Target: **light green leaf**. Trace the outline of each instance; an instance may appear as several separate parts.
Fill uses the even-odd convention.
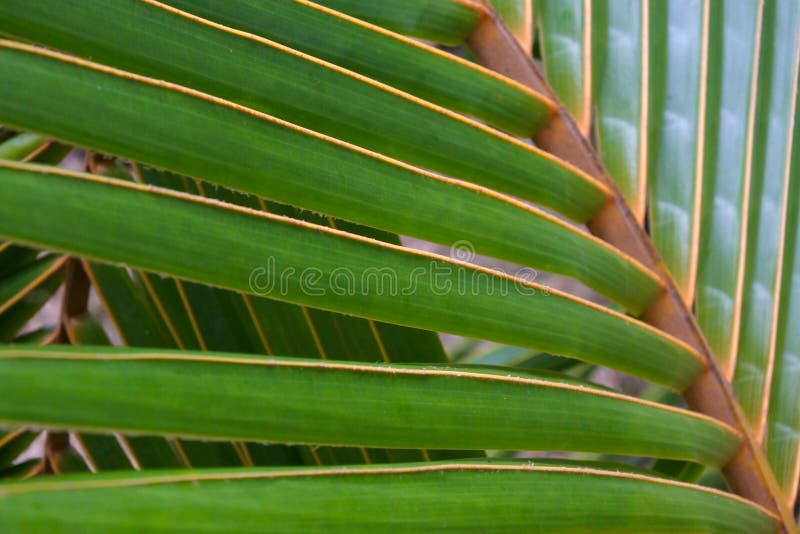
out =
[[[0,159],[19,160],[23,159],[33,152],[47,141],[46,137],[38,134],[28,133],[21,133],[1,143],[0,144]]]
[[[604,165],[619,187],[620,191],[638,220],[643,222],[646,208],[647,170],[648,99],[649,95],[647,57],[643,52],[648,44],[645,40],[648,26],[647,13],[648,0],[595,0],[591,2],[592,26],[592,60],[593,100],[596,146]]]
[[[575,119],[579,127],[584,134],[588,132],[591,118],[591,92],[592,88],[591,69],[591,0],[541,0],[536,7],[536,15],[541,34],[541,42],[544,70],[549,83]]]
[[[649,225],[652,240],[687,303],[694,301],[699,244],[699,216],[701,203],[709,60],[708,55],[711,2],[707,0],[681,0],[669,2],[650,2],[649,63],[655,67],[650,69],[649,92],[649,128],[651,133],[649,141]]]
[[[750,172],[746,164],[754,139],[756,89],[759,71],[758,51],[761,28],[761,4],[753,2],[726,2],[720,15],[718,3],[712,5],[710,58],[720,58],[709,63],[709,100],[718,102],[718,107],[710,106],[708,115],[698,273],[695,308],[695,315],[715,356],[729,377],[733,374],[733,356],[737,345],[734,333],[738,328],[741,299],[741,293],[738,282],[742,268],[740,264],[749,195]]]
[[[776,311],[781,292],[782,243],[788,206],[799,201],[797,197],[788,198],[790,180],[798,181],[798,172],[790,173],[792,145],[795,138],[794,126],[795,109],[799,102],[797,80],[800,75],[800,5],[795,1],[766,2],[759,79],[759,98],[756,113],[755,141],[752,157],[752,178],[747,229],[746,256],[741,307],[741,326],[733,384],[734,390],[745,414],[757,433],[763,435],[774,363]]]
[[[764,444],[765,451],[789,506],[795,504],[800,480],[800,332],[797,327],[800,322],[800,230],[800,179],[800,128],[800,107],[795,103],[793,139],[791,148],[790,175],[787,210],[785,221],[785,233],[778,260],[782,262],[780,274],[781,278],[778,309],[773,319],[774,337],[771,356],[774,360],[769,402],[769,407]]]

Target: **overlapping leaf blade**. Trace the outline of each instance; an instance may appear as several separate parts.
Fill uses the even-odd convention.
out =
[[[442,363],[448,360],[435,333],[357,318],[227,291],[202,285],[154,277],[141,272],[142,279],[150,281],[152,297],[166,303],[176,298],[170,285],[177,285],[183,294],[180,304],[191,316],[203,348],[209,350],[246,352],[256,354],[277,354],[328,359],[351,359],[372,362],[383,361],[390,362],[405,361]],[[200,184],[195,187],[187,186],[187,179],[151,169],[139,169],[139,177],[144,183],[200,192],[213,198],[326,226],[334,223],[331,219],[228,190]],[[299,450],[307,460],[313,463],[352,463],[384,461],[412,461],[427,457],[424,451],[385,451],[318,447]],[[400,245],[398,237],[391,234],[339,221],[337,225],[357,234]],[[457,457],[480,456],[481,453],[462,451],[455,453]],[[442,459],[450,457],[449,451],[435,451],[432,455]],[[242,444],[250,449],[265,447],[252,444]],[[184,325],[182,337],[191,337]]]
[[[194,467],[210,467],[268,465],[294,465],[300,463],[296,453],[290,447],[255,444],[182,440],[174,437],[167,438],[144,435],[128,436],[117,433],[112,434],[82,433],[72,435],[72,439],[80,443],[87,466],[94,472],[110,470]],[[145,292],[134,280],[122,278],[130,276],[125,270],[96,264],[87,267],[109,315],[122,339],[136,341],[142,346],[158,347],[167,344],[162,333],[165,327],[159,322],[158,311],[152,308]],[[104,346],[111,344],[100,326],[91,316],[87,315],[80,318],[78,327],[74,328],[71,340],[74,344]],[[131,310],[124,309],[131,303],[139,304]]]
[[[387,174],[378,168],[393,168],[407,176],[412,171],[370,154],[292,126],[200,95],[145,79],[134,79],[122,73],[101,72],[96,65],[78,64],[68,59],[7,42],[3,49],[4,65],[18,74],[15,83],[5,85],[3,95],[11,99],[23,90],[29,91],[39,83],[62,83],[61,95],[66,104],[87,106],[97,112],[112,113],[116,121],[133,125],[130,109],[110,100],[114,96],[148,103],[147,115],[139,119],[139,128],[156,128],[159,123],[156,112],[182,125],[170,132],[159,129],[159,141],[190,148],[182,138],[187,132],[214,125],[220,132],[209,136],[231,135],[229,143],[242,137],[234,132],[246,124],[252,132],[249,140],[257,144],[281,143],[299,150],[312,148],[321,155],[304,172],[323,177],[312,167],[325,155],[343,161],[356,157],[362,166],[378,174]],[[494,164],[513,165],[517,169],[502,176],[491,166],[485,169],[482,183],[504,189],[491,175],[502,181],[515,182],[530,191],[516,190],[518,195],[549,205],[577,218],[588,218],[606,200],[603,187],[576,170],[515,143],[502,143],[496,145],[501,152],[493,155]],[[94,134],[87,131],[86,122],[97,122],[89,116],[81,122],[66,114],[67,109],[53,103],[46,111],[59,114],[46,122],[38,115],[10,103],[2,108],[2,119],[9,123],[33,123],[65,137],[75,138],[90,147],[135,156],[144,163],[171,168],[197,178],[222,180],[212,174],[206,175],[173,156],[167,161],[151,146],[132,147],[118,131],[115,140],[103,142],[100,131]],[[249,192],[264,193],[267,189],[256,190],[233,175],[227,184]],[[274,168],[269,175],[292,163],[278,159],[280,151],[274,150],[271,156]],[[275,201],[299,201],[276,190],[272,195]],[[215,156],[212,146],[207,145],[206,166],[210,166]],[[343,167],[338,170],[356,180],[359,175]],[[48,88],[43,86],[36,91],[43,100],[48,94]],[[240,147],[240,157],[248,162],[253,158]],[[206,118],[191,118],[189,110],[204,114]],[[98,86],[106,98],[99,101],[92,100],[98,93]],[[509,150],[513,152],[504,163],[499,157]],[[427,187],[428,180],[417,179],[418,187]],[[207,144],[207,140],[200,136],[195,145]],[[309,194],[306,203],[314,202]],[[102,124],[92,124],[98,130]],[[486,157],[475,151],[476,157]],[[262,154],[267,147],[260,146]]]
[[[481,372],[469,367],[410,366],[321,362],[316,360],[224,354],[81,347],[26,348],[13,346],[0,349],[0,383],[8,398],[0,409],[0,421],[9,424],[215,439],[401,448],[571,450],[676,458],[722,465],[736,452],[740,441],[731,429],[708,418],[630,398],[564,377],[513,372],[509,369]],[[103,411],[90,409],[102,403]],[[502,408],[503,418],[494,416]]]
[[[624,316],[532,284],[446,260],[371,241],[278,217],[254,213],[116,181],[4,162],[0,179],[0,190],[14,208],[0,214],[0,234],[29,243],[184,278],[297,303],[425,329],[472,335],[512,345],[528,346],[601,363],[680,389],[687,386],[702,369],[702,362],[688,346]],[[84,225],[102,224],[109,231],[93,235]],[[388,269],[392,285],[381,281],[380,270]],[[334,278],[353,284],[351,288],[334,285]],[[63,216],[74,222],[69,228],[58,223]],[[30,208],[32,201],[40,211]]]
[[[276,41],[297,50],[377,80],[439,105],[474,117],[516,135],[529,136],[550,116],[552,105],[525,87],[475,64],[441,52],[437,49],[373,26],[366,26],[318,5],[296,0],[233,0],[222,2],[211,0],[166,0],[168,4],[222,24]]]
[[[525,182],[533,181],[528,174],[535,164],[530,161],[534,154],[508,137],[501,137],[475,123],[459,120],[444,111],[380,86],[285,47],[244,34],[234,34],[227,28],[209,23],[163,6],[146,4],[137,0],[87,1],[56,19],[44,16],[59,5],[46,0],[33,6],[24,2],[4,2],[0,31],[132,72],[170,81],[247,106],[319,132],[421,167],[480,183],[495,174],[498,189],[503,189],[502,180],[519,181],[515,194],[526,197]],[[549,161],[540,162],[543,174],[565,172]],[[133,38],[138,42],[136,47],[128,46]],[[224,56],[218,50],[228,50]]]
[[[157,81],[133,80],[120,73],[113,74],[9,44],[3,50],[10,61],[3,64],[16,73],[16,82],[3,87],[9,90],[0,116],[9,120],[42,125],[44,107],[48,109],[45,129],[74,141],[247,191],[384,229],[449,244],[465,238],[464,228],[470,228],[470,240],[478,251],[579,277],[595,288],[614,297],[635,313],[641,312],[660,290],[660,283],[639,264],[600,242],[546,215],[502,198],[430,175],[289,126],[174,88],[165,88]],[[575,198],[563,176],[553,175],[547,179],[560,181],[548,195],[575,206]],[[42,108],[15,105],[23,92],[29,96],[33,87],[42,92]],[[593,184],[575,174],[573,185],[602,194]],[[137,132],[156,128],[159,140],[144,139]],[[129,105],[132,100],[146,102],[147,117]],[[61,97],[57,100],[45,95],[57,81]],[[69,117],[70,111],[87,106],[96,112]],[[134,128],[123,136],[115,125],[125,123]],[[193,150],[204,152],[204,158],[191,158],[186,155]],[[538,158],[565,172],[572,172],[550,160]],[[585,253],[592,249],[596,260],[588,262]],[[571,242],[580,247],[570,251],[564,244]],[[235,162],[228,157],[233,149],[238,152]],[[104,99],[94,99],[100,86]]]
[[[0,242],[0,341],[5,342],[12,341],[18,333],[57,291],[63,279],[63,268],[65,259],[50,255],[38,258],[38,251],[18,246],[10,242]],[[35,134],[22,133],[14,135],[0,143],[0,159],[15,160],[35,160],[50,163],[59,162],[65,153],[60,146],[50,151],[51,145],[45,137]]]

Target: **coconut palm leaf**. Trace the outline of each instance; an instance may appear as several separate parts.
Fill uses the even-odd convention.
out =
[[[435,530],[791,532],[800,471],[800,409],[797,402],[797,160],[796,125],[800,12],[790,0],[619,2],[289,0],[88,0],[78,5],[4,0],[0,8],[0,199],[0,340],[0,387],[7,397],[0,407],[0,511],[11,530],[253,530]],[[444,350],[436,332],[479,340],[479,348]],[[42,304],[60,298],[56,329],[35,330],[35,322],[54,315]],[[18,481],[43,469],[58,476]]]

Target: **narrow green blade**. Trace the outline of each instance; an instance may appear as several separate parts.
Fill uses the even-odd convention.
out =
[[[228,0],[224,2],[213,0],[167,0],[166,3],[228,26],[264,37],[374,79],[455,111],[475,117],[500,129],[522,137],[529,137],[545,122],[552,111],[552,105],[526,87],[477,65],[418,42],[365,24],[318,5],[299,0]]]
[[[715,59],[709,63],[709,98],[718,102],[717,108],[709,107],[702,206],[699,260],[695,308],[695,314],[712,350],[728,376],[732,376],[736,340],[732,334],[737,328],[741,297],[738,280],[742,269],[740,260],[746,223],[744,219],[749,195],[750,172],[747,166],[747,154],[751,152],[755,125],[754,101],[759,71],[759,42],[761,35],[761,8],[759,3],[741,2],[726,2],[720,14],[720,3],[712,4],[712,32],[722,25],[722,35],[712,40],[708,57]]]
[[[227,354],[82,347],[25,348],[12,345],[0,348],[0,382],[6,398],[0,409],[0,421],[10,425],[211,439],[402,448],[526,450],[569,450],[673,458],[723,465],[737,451],[740,441],[732,429],[702,415],[639,400],[573,380],[504,369],[484,372],[468,367],[405,366]]]
[[[649,90],[650,94],[649,185],[649,226],[653,242],[686,301],[691,304],[694,299],[699,241],[699,215],[701,203],[707,97],[708,55],[711,1],[707,0],[683,0],[671,2],[650,2],[650,73]]]
[[[800,335],[796,325],[800,324],[800,230],[800,202],[791,202],[786,222],[786,232],[779,313],[776,319],[777,325],[774,368],[766,436],[764,446],[771,465],[790,505],[795,502],[800,478]],[[794,142],[792,167],[795,177],[800,166],[800,142]],[[800,181],[795,179],[789,192],[789,198],[797,199],[800,194]],[[800,118],[799,107],[795,115],[796,120]]]
[[[8,529],[23,531],[58,528],[86,532],[139,532],[143,530],[228,532],[233,524],[239,531],[262,531],[265,526],[284,532],[341,532],[364,531],[423,532],[445,531],[566,533],[583,532],[692,532],[757,534],[775,532],[776,520],[761,508],[730,494],[687,484],[643,476],[588,468],[486,464],[409,465],[401,467],[373,466],[362,468],[204,471],[78,476],[0,485],[0,512]]]
[[[318,0],[317,3],[402,34],[444,44],[455,45],[463,42],[479,22],[481,13],[480,4],[467,0],[383,0],[379,3],[372,0]]]
[[[596,147],[606,168],[619,187],[620,191],[638,220],[642,222],[645,216],[647,183],[648,86],[647,39],[647,8],[649,0],[595,0],[591,2],[592,18],[592,61],[593,99]]]
[[[544,68],[548,82],[573,116],[584,135],[588,132],[591,119],[591,21],[590,0],[545,0],[537,3],[536,15],[541,34],[541,43]]]
[[[752,180],[748,222],[740,336],[733,382],[734,390],[746,416],[758,434],[762,435],[766,419],[773,364],[777,301],[781,294],[780,275],[784,221],[788,204],[798,202],[798,198],[787,199],[789,182],[798,180],[798,174],[790,172],[792,144],[795,137],[793,121],[798,100],[797,76],[800,65],[800,6],[794,0],[766,2],[759,79],[759,98],[756,123],[756,142],[754,146]]]
[[[153,347],[176,348],[177,344],[155,308],[149,300],[139,281],[131,277],[126,269],[103,264],[86,264],[86,269],[92,281],[92,285],[103,303],[123,342],[128,345],[144,347]]]
[[[782,263],[780,290],[778,301],[777,315],[773,317],[774,325],[774,359],[771,388],[766,389],[770,395],[764,446],[769,461],[790,507],[796,503],[800,478],[800,333],[797,328],[800,321],[800,205],[797,201],[800,196],[800,131],[800,106],[795,105],[793,140],[791,148],[790,175],[787,210],[785,221],[785,234],[779,259]]]
[[[72,433],[70,441],[79,445],[82,450],[80,456],[88,469],[94,472],[118,469],[166,468],[193,467],[188,462],[184,463],[181,456],[174,446],[175,440],[166,440],[162,437],[142,436],[131,438],[120,434],[110,435],[91,433]],[[97,264],[91,266],[85,261],[84,266],[95,290],[123,342],[130,340],[143,342],[155,347],[162,343],[161,332],[164,328],[152,320],[153,314],[146,306],[146,300],[139,287],[130,278],[126,270]],[[89,312],[70,320],[69,338],[72,345],[85,345],[106,346],[112,344],[102,325]],[[242,466],[240,462],[233,466]]]
[[[621,314],[535,284],[457,262],[274,215],[263,214],[182,194],[99,177],[37,166],[5,162],[0,164],[0,191],[11,209],[0,212],[0,235],[49,249],[64,250],[83,256],[300,304],[429,330],[442,331],[538,349],[604,364],[679,389],[686,388],[704,367],[700,357],[682,342]],[[106,230],[101,233],[92,231],[99,226]]]

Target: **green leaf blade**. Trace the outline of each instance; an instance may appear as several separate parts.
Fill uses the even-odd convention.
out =
[[[709,108],[703,201],[701,216],[703,223],[701,227],[695,314],[714,354],[729,376],[733,370],[734,339],[730,335],[737,320],[741,297],[737,295],[737,282],[741,268],[739,258],[743,243],[744,213],[749,194],[747,184],[746,155],[749,150],[754,127],[753,98],[758,71],[757,55],[759,31],[758,22],[760,15],[757,4],[728,2],[720,15],[717,6],[712,6],[712,17],[723,30],[712,42],[711,57],[723,56],[723,62],[711,62],[709,74],[709,96],[718,102],[719,109]],[[743,61],[749,62],[748,76],[742,75]]]
[[[462,43],[480,21],[480,5],[469,1],[449,0],[384,0],[379,3],[369,0],[320,0],[318,3],[396,32],[440,43],[454,45]]]
[[[585,8],[591,4],[583,0],[546,0],[537,5],[536,15],[540,29],[544,70],[549,83],[575,119],[583,133],[588,132],[591,117],[590,100],[592,82],[590,64],[591,66],[591,21]]]
[[[594,119],[596,136],[596,145],[604,165],[619,187],[620,191],[638,220],[644,221],[646,200],[648,108],[647,64],[644,59],[646,21],[644,3],[636,1],[593,0],[592,5],[592,52],[593,106],[596,112]]]
[[[768,412],[764,437],[764,446],[766,454],[789,506],[796,503],[800,481],[800,337],[796,325],[800,324],[800,205],[797,201],[800,195],[800,132],[797,127],[800,122],[800,106],[795,104],[794,127],[789,166],[790,176],[785,219],[785,233],[779,258],[781,265],[780,293],[776,295],[779,304],[773,322],[774,334],[772,382],[769,391]]]
[[[0,410],[0,420],[8,424],[151,435],[179,436],[206,439],[400,448],[524,450],[571,450],[685,459],[722,466],[738,449],[739,439],[731,429],[702,415],[637,400],[571,379],[501,369],[482,372],[473,367],[404,366],[379,364],[329,363],[316,360],[207,353],[80,347],[56,347],[42,349],[0,346],[0,383],[8,398]],[[91,408],[102,404],[102,412]]]
[[[709,29],[710,18],[708,1],[688,2],[653,2],[650,11],[650,64],[654,66],[650,73],[650,101],[649,178],[649,220],[652,239],[687,303],[694,301],[700,223],[699,216],[702,188],[702,161],[705,137],[703,132],[706,119]]]
[[[449,332],[576,357],[608,365],[678,389],[686,388],[704,367],[698,355],[685,344],[633,319],[543,287],[463,264],[287,219],[225,206],[213,202],[103,178],[14,163],[0,163],[0,190],[14,209],[0,212],[0,234],[26,243],[173,276],[304,305],[423,329]],[[97,223],[110,230],[102,235],[91,231]],[[68,227],[60,223],[61,219],[73,221]]]
[[[233,523],[241,530],[261,531],[265,524],[285,532],[317,530],[351,532],[355,530],[429,531],[582,532],[661,532],[692,531],[752,534],[773,532],[777,521],[762,509],[726,494],[690,485],[601,470],[562,467],[483,464],[416,466],[412,464],[402,467],[343,468],[311,471],[292,470],[186,471],[63,478],[64,482],[42,482],[0,486],[0,507],[8,527],[27,531],[55,523],[87,532],[123,532],[143,529],[228,531]],[[352,506],[358,506],[359,514],[341,513]],[[87,516],[84,511],[90,506],[97,511]]]
[[[800,102],[797,85],[800,67],[800,7],[794,2],[770,2],[765,4],[763,39],[761,49],[761,69],[759,75],[759,99],[756,111],[756,141],[753,152],[751,188],[741,309],[741,332],[738,342],[736,368],[733,379],[734,391],[748,419],[760,435],[763,431],[768,409],[769,390],[772,378],[774,329],[777,322],[775,315],[780,294],[780,274],[782,259],[782,234],[789,204],[797,202],[797,198],[787,198],[790,182],[798,179],[797,172],[791,173],[791,154],[793,142],[796,138],[794,120],[796,108]]]
[[[535,168],[534,158],[542,168],[541,176],[565,171],[541,154],[536,155],[509,137],[502,137],[476,123],[459,120],[440,108],[435,108],[330,66],[271,42],[236,33],[184,13],[135,1],[109,3],[91,0],[65,11],[63,17],[55,18],[45,16],[59,5],[46,0],[33,6],[12,0],[1,7],[0,31],[131,72],[169,81],[247,106],[321,133],[417,166],[478,183],[496,182],[498,188],[526,198],[525,184],[533,182],[527,170]]]
[[[638,314],[646,308],[660,290],[660,281],[640,264],[597,239],[545,214],[490,192],[431,175],[277,122],[170,88],[103,72],[6,44],[0,51],[10,61],[1,63],[15,73],[15,83],[4,84],[0,104],[0,119],[37,126],[82,144],[259,195],[405,235],[411,235],[447,245],[468,238],[478,252],[578,278]],[[548,175],[549,186],[542,184],[542,191],[564,205],[588,213],[604,202],[602,192],[576,175],[569,186],[569,169],[549,160],[556,172]],[[43,99],[41,107],[18,105],[33,92]],[[144,138],[139,132],[158,131],[157,137]],[[59,98],[48,94],[58,88]],[[94,113],[76,112],[94,108]]]
[[[366,26],[315,4],[281,0],[233,0],[222,2],[211,0],[167,0],[167,4],[216,22],[261,36],[382,82],[452,110],[473,116],[500,129],[521,137],[530,137],[547,119],[552,112],[552,105],[525,87],[474,64],[441,52],[434,48],[370,26]]]

